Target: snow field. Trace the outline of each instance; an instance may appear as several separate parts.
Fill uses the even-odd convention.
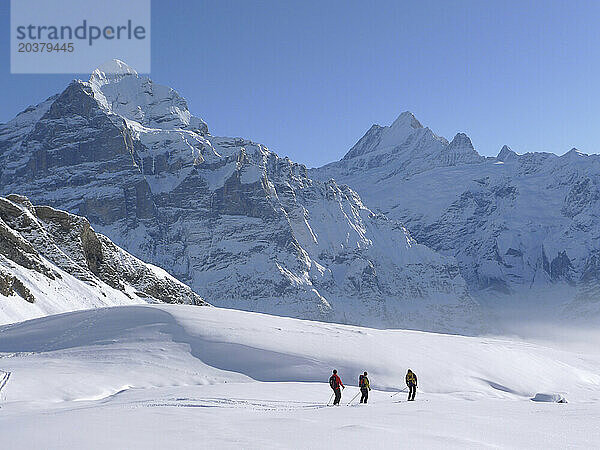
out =
[[[600,397],[600,355],[571,352],[511,339],[477,338],[397,330],[380,330],[300,320],[231,310],[174,305],[116,307],[68,313],[0,327],[0,369],[12,375],[0,395],[0,445],[5,448],[463,448],[590,448],[600,444],[600,430],[597,414]],[[368,405],[345,406],[357,392],[357,374],[367,369],[373,389]],[[326,407],[331,391],[326,382],[332,368],[337,368],[345,384],[341,407]],[[405,393],[390,396],[404,387],[403,378],[408,366],[419,375],[419,389],[416,402],[406,402]],[[531,402],[536,393],[560,394],[570,401],[566,404]]]

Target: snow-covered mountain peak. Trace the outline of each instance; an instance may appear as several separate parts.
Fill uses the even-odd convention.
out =
[[[437,139],[437,137],[421,124],[411,112],[405,111],[389,126],[373,125],[367,132],[349,151],[343,158],[347,160],[373,153],[378,154],[382,152],[386,153],[397,148],[410,139],[414,140],[418,140],[419,136],[423,137],[428,134]]]
[[[474,150],[473,144],[468,136],[464,133],[460,132],[461,133],[457,133],[450,143],[448,148],[449,150],[460,149],[467,149]]]
[[[504,145],[497,156],[497,160],[499,161],[506,162],[514,160],[518,158],[518,154],[512,150],[509,146],[505,145]]]
[[[138,76],[138,73],[131,67],[122,61],[117,59],[108,61],[101,65],[93,71],[89,79],[90,83],[104,84],[120,80],[123,76],[132,75]]]
[[[409,111],[405,111],[399,115],[397,119],[394,121],[390,127],[392,129],[401,129],[399,128],[405,129],[409,128],[416,129],[423,128],[423,126],[416,118],[413,113]]]
[[[183,129],[194,131],[200,134],[205,134],[209,131],[206,123],[201,119],[193,116],[190,112],[186,101],[173,89],[153,82],[150,78],[141,76],[132,68],[122,61],[115,59],[102,65],[93,72],[88,83],[81,83],[91,88],[94,97],[101,107],[105,110],[147,128],[168,130]]]
[[[119,74],[123,75],[128,74],[132,74],[137,75],[137,71],[136,71],[130,66],[124,62],[118,59],[113,59],[106,62],[99,66],[95,71],[98,72],[102,72],[110,74]]]
[[[414,175],[435,167],[453,166],[460,164],[476,164],[485,161],[485,157],[478,154],[468,136],[463,133],[458,133],[450,143],[443,137],[437,135],[429,128],[424,126],[409,112],[404,112],[389,126],[384,127],[374,124],[367,132],[348,152],[341,161],[331,163],[312,172],[315,177],[322,180],[333,178],[339,181],[352,172],[359,173],[366,175],[366,170],[370,171],[369,177],[364,177],[364,182],[368,184],[377,179],[381,180],[388,179],[401,172],[405,176]]]
[[[569,160],[576,160],[580,158],[588,156],[587,154],[581,151],[576,148],[573,148],[560,157]]]
[[[457,133],[451,142],[449,143],[444,152],[440,157],[444,165],[454,165],[462,163],[471,164],[481,162],[486,159],[480,155],[475,149],[469,137],[464,133]]]

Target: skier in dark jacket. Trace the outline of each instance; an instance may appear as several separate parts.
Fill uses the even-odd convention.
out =
[[[365,370],[364,374],[360,375],[359,378],[359,385],[362,395],[360,401],[360,403],[365,403],[366,405],[368,398],[368,394],[371,389],[369,380],[367,376],[367,372]]]
[[[330,386],[333,390],[335,394],[335,398],[333,404],[334,405],[339,405],[341,398],[341,389],[345,388],[340,378],[337,374],[337,370],[334,369],[329,381]]]
[[[411,369],[408,369],[408,371],[406,375],[406,383],[409,389],[408,397],[408,401],[414,401],[415,395],[416,395],[417,383],[417,378],[416,374],[411,371]]]

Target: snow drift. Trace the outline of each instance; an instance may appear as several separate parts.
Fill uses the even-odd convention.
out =
[[[331,369],[337,368],[342,378],[352,385],[357,374],[368,370],[374,388],[393,391],[404,387],[403,377],[408,367],[417,372],[422,392],[446,394],[456,393],[473,398],[485,397],[530,399],[537,392],[563,392],[567,389],[572,400],[581,400],[596,396],[600,384],[599,359],[507,339],[480,338],[397,330],[381,330],[316,322],[217,308],[199,308],[175,305],[156,305],[107,308],[51,316],[0,328],[0,352],[34,355],[2,360],[3,369],[15,373],[8,394],[13,400],[46,397],[58,399],[74,386],[79,386],[89,398],[107,391],[117,391],[121,386],[144,387],[157,385],[201,384],[252,379],[268,382],[325,382]],[[54,392],[47,383],[36,388],[37,380],[36,370],[47,370],[48,366],[59,366],[61,374],[52,374],[51,383],[61,387],[61,393]],[[95,354],[93,362],[80,357]],[[29,368],[21,374],[19,368],[22,363]],[[109,370],[91,369],[106,364]],[[143,371],[127,369],[130,364]],[[82,370],[94,372],[82,377]],[[69,364],[76,364],[76,370],[70,370]],[[73,393],[64,398],[75,399]],[[182,370],[189,363],[189,370]]]

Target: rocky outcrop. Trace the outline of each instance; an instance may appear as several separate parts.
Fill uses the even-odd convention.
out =
[[[12,275],[0,267],[0,295],[7,297],[12,296],[16,294],[24,300],[30,303],[35,303],[35,298],[31,292],[16,276]]]
[[[160,269],[146,264],[122,250],[104,236],[96,233],[85,218],[46,206],[34,206],[26,197],[10,195],[6,198],[0,197],[0,301],[9,302],[1,307],[0,321],[9,321],[11,312],[20,314],[19,318],[34,317],[42,311],[61,312],[88,306],[108,306],[114,304],[138,303],[144,301],[206,305],[202,298]],[[30,303],[35,303],[39,309],[32,310],[16,305],[10,297],[16,295]],[[10,298],[3,301],[2,296]]]

